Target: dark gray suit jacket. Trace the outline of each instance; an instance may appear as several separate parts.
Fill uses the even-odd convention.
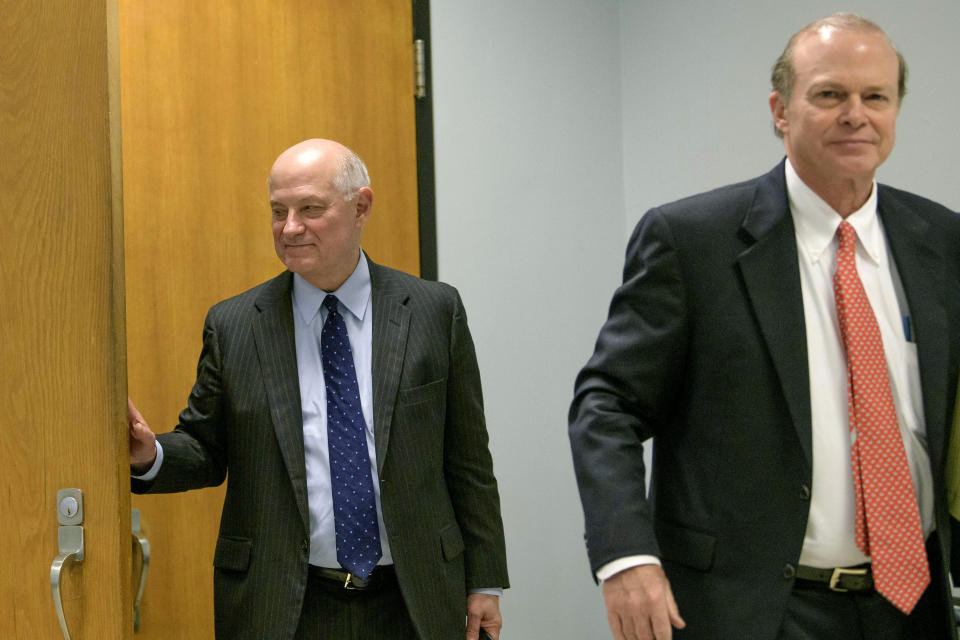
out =
[[[781,163],[767,175],[651,210],[642,218],[629,242],[622,285],[616,292],[594,353],[578,377],[570,417],[570,437],[586,521],[586,539],[592,570],[616,558],[640,553],[660,556],[688,629],[677,637],[773,639],[777,633],[793,583],[807,522],[813,466],[809,372],[796,240]],[[909,302],[917,345],[929,453],[935,482],[937,539],[942,558],[949,558],[950,534],[944,483],[946,441],[960,354],[960,216],[928,200],[881,185],[877,207]],[[646,501],[642,441],[655,436],[650,501]],[[947,613],[946,563],[935,560],[932,570],[938,595]]]
[[[462,303],[455,289],[370,263],[373,317],[372,356],[374,429],[384,518],[400,587],[412,619],[422,640],[444,640],[463,636],[467,589],[508,585],[503,532],[483,412],[479,373]],[[227,477],[227,488],[215,557],[215,615],[217,638],[282,639],[294,637],[307,582],[309,542],[309,523],[300,399],[291,301],[292,273],[286,273],[213,307],[207,315],[196,382],[175,431],[157,436],[165,451],[159,476],[150,484],[133,481],[134,492],[173,492],[220,484]]]

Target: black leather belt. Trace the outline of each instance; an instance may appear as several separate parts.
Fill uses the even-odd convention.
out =
[[[311,578],[335,583],[346,590],[375,590],[392,581],[396,581],[395,571],[392,565],[378,565],[366,579],[362,579],[342,569],[335,569],[309,565],[309,574]]]
[[[841,592],[859,592],[872,590],[874,585],[869,563],[861,566],[845,568],[820,568],[798,565],[796,575],[797,579],[812,582],[821,583],[832,591]]]

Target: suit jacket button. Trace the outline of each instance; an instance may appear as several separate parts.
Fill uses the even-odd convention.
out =
[[[782,574],[785,579],[789,579],[793,578],[796,574],[796,569],[792,564],[788,563],[783,568]]]
[[[309,542],[308,540],[304,540],[301,545],[301,550],[303,554],[307,554],[309,551]]]
[[[805,501],[809,500],[811,496],[811,492],[809,486],[805,484],[802,484],[800,490],[800,496],[801,500]]]

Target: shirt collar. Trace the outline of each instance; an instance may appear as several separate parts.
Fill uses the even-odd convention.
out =
[[[785,165],[785,172],[788,198],[799,244],[810,262],[818,262],[828,248],[832,248],[838,226],[845,219],[803,182],[787,158]],[[855,229],[859,242],[871,260],[879,264],[883,253],[883,235],[877,211],[877,186],[874,180],[868,199],[861,208],[849,215],[846,219]]]
[[[348,279],[335,291],[328,293],[315,287],[298,274],[294,274],[293,287],[293,299],[294,309],[305,323],[310,324],[317,315],[324,299],[329,295],[335,295],[341,304],[362,323],[371,295],[371,284],[368,264],[365,254],[361,251],[357,266]]]

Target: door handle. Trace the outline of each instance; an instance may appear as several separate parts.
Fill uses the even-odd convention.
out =
[[[150,559],[150,547],[148,539],[143,535],[141,527],[141,512],[137,509],[131,509],[132,533],[134,545],[139,546],[142,560],[140,573],[139,584],[134,602],[134,631],[138,632],[140,624],[140,606],[145,589]]]
[[[57,513],[60,524],[58,528],[58,554],[52,562],[50,570],[50,584],[55,608],[60,626],[65,640],[71,640],[63,610],[61,592],[61,572],[64,565],[70,561],[81,563],[84,559],[84,539],[82,523],[83,514],[82,505],[82,492],[78,489],[61,489],[57,494]]]

